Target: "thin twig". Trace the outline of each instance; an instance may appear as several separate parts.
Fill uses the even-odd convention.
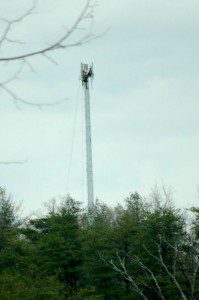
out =
[[[26,159],[27,160],[19,161],[0,161],[0,165],[12,165],[19,164],[19,165],[27,163],[28,160]]]
[[[125,258],[121,259],[121,258],[118,254],[118,253],[116,254],[120,264],[120,267],[116,266],[113,260],[107,261],[101,256],[100,257],[106,264],[114,270],[122,275],[127,281],[131,282],[133,286],[135,291],[139,294],[141,295],[144,300],[148,300],[147,296],[144,294],[142,290],[136,282],[138,279],[134,277],[129,275],[127,270],[125,266]]]
[[[166,272],[174,283],[179,291],[181,295],[182,299],[187,300],[187,298],[179,284],[174,274],[171,273],[168,268],[164,262],[161,252],[161,250],[160,245],[156,243],[158,247],[158,252],[159,256],[158,257],[152,254],[146,247],[147,246],[144,246],[145,250],[149,253],[150,256],[154,258],[161,263],[161,264],[165,270]]]
[[[0,62],[11,61],[21,60],[22,59],[46,53],[59,49],[64,49],[76,46],[80,46],[83,44],[87,43],[96,38],[100,36],[93,35],[92,33],[91,33],[83,35],[83,37],[73,43],[66,43],[65,45],[66,40],[79,28],[79,24],[84,20],[93,18],[93,12],[95,5],[92,4],[92,0],[87,0],[86,4],[84,8],[79,16],[75,21],[68,31],[65,32],[61,38],[60,38],[49,46],[43,48],[36,51],[34,51],[27,53],[15,56],[5,57],[0,57]],[[6,31],[1,39],[1,43],[5,40],[8,33],[12,25],[13,24],[23,19],[32,12],[32,9],[34,9],[35,5],[31,9],[26,12],[26,14],[19,18],[13,21],[11,21],[3,20],[8,22],[8,25]]]
[[[158,295],[159,295],[162,300],[165,300],[165,298],[163,294],[162,295],[162,291],[158,282],[154,274],[147,266],[143,264],[137,256],[136,255],[134,260],[137,261],[137,262],[142,269],[147,271],[151,276],[151,277],[155,283],[155,285],[157,289],[154,289]]]
[[[1,38],[0,39],[0,49],[5,41],[12,43],[22,43],[22,42],[18,40],[14,40],[8,37],[9,34],[12,28],[16,23],[20,23],[22,21],[27,17],[33,14],[36,6],[37,1],[35,0],[34,0],[31,7],[22,15],[19,17],[13,20],[9,20],[2,18],[1,20],[6,23],[7,23],[7,25],[3,33]]]

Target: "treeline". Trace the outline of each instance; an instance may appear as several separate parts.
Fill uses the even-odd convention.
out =
[[[117,205],[113,210],[97,200],[93,211],[89,214],[82,208],[80,204],[69,197],[63,197],[62,202],[58,204],[53,201],[49,202],[48,211],[45,215],[27,220],[22,220],[16,205],[4,189],[0,187],[0,299],[4,300],[33,299],[43,300],[48,299],[103,299],[107,300],[134,299],[199,299],[199,276],[198,272],[199,262],[198,256],[199,244],[199,208],[192,208],[191,221],[187,222],[185,214],[175,208],[166,190],[161,194],[157,189],[149,200],[144,199],[137,193],[132,194],[124,201],[124,205]]]

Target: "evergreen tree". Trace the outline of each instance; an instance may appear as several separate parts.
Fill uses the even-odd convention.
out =
[[[125,206],[119,205],[112,209],[97,200],[91,216],[80,208],[80,204],[69,197],[63,197],[61,204],[56,206],[55,200],[48,205],[48,211],[45,215],[33,218],[24,224],[20,219],[18,208],[4,189],[0,187],[0,299],[5,300],[33,299],[72,300],[120,300],[159,299],[164,300],[177,299],[191,300],[199,298],[199,264],[198,253],[199,249],[198,234],[198,208],[191,209],[195,216],[191,228],[186,229],[184,217],[180,211],[175,208],[168,194],[164,192],[163,196],[156,190],[149,202],[141,197],[138,193],[134,193],[125,199]]]
[[[38,254],[35,256],[34,263],[41,269],[39,270],[49,276],[56,276],[61,283],[65,284],[65,292],[70,294],[76,291],[79,285],[81,270],[82,259],[80,237],[80,229],[78,220],[79,206],[74,200],[69,197],[65,197],[60,207],[57,208],[57,211],[52,211],[44,217],[36,219],[32,219],[29,223],[28,227],[23,231],[26,237],[35,247]]]

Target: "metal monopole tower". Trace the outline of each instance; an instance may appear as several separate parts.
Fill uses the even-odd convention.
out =
[[[93,69],[93,65],[89,66],[88,64],[81,64],[81,78],[84,91],[85,107],[85,117],[86,137],[86,161],[87,169],[86,167],[87,173],[87,185],[88,205],[88,210],[92,210],[94,203],[93,180],[93,176],[92,155],[92,151],[91,132],[90,111],[90,97],[89,88],[90,80],[92,80],[94,76]]]

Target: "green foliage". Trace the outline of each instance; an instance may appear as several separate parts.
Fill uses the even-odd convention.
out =
[[[54,277],[41,277],[35,278],[28,275],[30,274],[10,273],[4,273],[0,275],[0,299],[5,300],[19,300],[23,299],[32,300],[38,299],[36,300],[49,300],[47,299],[58,300],[65,299],[64,294],[65,296],[64,286]]]
[[[199,240],[199,207],[194,207],[190,210],[195,214],[195,219],[193,223],[193,230],[196,235],[196,236]]]
[[[7,195],[5,188],[0,187],[0,224],[1,232],[9,230],[11,228],[16,226],[17,224],[18,219],[17,216],[17,211],[16,207],[12,201],[10,195]]]
[[[40,255],[35,258],[34,263],[40,266],[40,270],[51,276],[58,276],[60,282],[66,283],[72,289],[76,289],[81,267],[81,254],[80,231],[78,220],[78,216],[79,210],[78,205],[72,198],[66,198],[56,212],[50,212],[50,214],[42,218],[31,220],[28,226],[23,232],[29,242],[33,244],[36,248],[36,250]]]
[[[18,226],[21,224],[17,215],[17,208],[12,201],[10,196],[7,195],[4,188],[0,188],[0,271],[7,269],[5,268],[14,269],[18,268],[24,263],[22,258],[23,254],[23,243],[19,242]]]
[[[48,212],[43,216],[31,219],[23,225],[18,216],[19,213],[16,206],[4,189],[0,187],[0,299],[4,300],[33,299],[105,300],[138,300],[143,298],[141,292],[149,299],[161,299],[157,291],[157,282],[164,299],[181,299],[181,292],[170,275],[174,276],[187,299],[197,299],[199,295],[199,277],[196,269],[198,253],[198,219],[199,213],[198,208],[191,209],[195,215],[192,225],[192,231],[186,229],[185,220],[180,211],[176,209],[165,191],[166,199],[157,190],[150,200],[143,199],[138,193],[133,193],[126,199],[124,206],[118,205],[112,210],[98,200],[90,216],[80,208],[80,204],[69,197],[64,197],[58,206],[55,201],[48,204]],[[125,272],[122,268],[122,263],[124,264]]]

